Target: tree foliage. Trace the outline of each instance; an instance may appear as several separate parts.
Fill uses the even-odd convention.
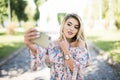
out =
[[[48,0],[34,0],[34,2],[36,6],[36,12],[34,16],[34,20],[37,21],[39,19],[40,15],[39,6],[43,4],[43,3],[47,1]]]
[[[120,30],[120,8],[119,10],[120,6],[120,0],[110,0],[112,1],[108,0],[102,0],[103,4],[103,16],[102,14],[103,18],[109,18],[110,17],[109,14],[109,9],[110,11],[109,7],[109,3],[112,2],[111,5],[112,3],[111,7],[112,5],[113,11],[112,9],[114,20],[115,20],[115,24],[118,30],[119,28]]]
[[[0,14],[3,15],[7,15],[7,0],[0,0]]]
[[[27,4],[25,0],[10,0],[10,7],[11,13],[11,17],[14,18],[14,16],[17,16],[18,21],[24,20],[25,22],[27,20],[27,16],[24,12],[25,8]],[[4,19],[4,17],[7,17],[8,15],[8,0],[0,0],[0,23],[3,23]],[[14,15],[14,13],[15,13],[15,14]]]
[[[39,9],[40,1],[41,0],[34,0],[34,2],[36,6],[36,12],[34,16],[34,20],[37,21],[39,19],[40,15]]]
[[[12,0],[10,1],[11,9],[11,13],[15,12],[16,17],[17,15],[18,21],[24,20],[25,21],[28,19],[27,16],[24,11],[27,4],[26,1],[22,0]],[[13,17],[15,15],[12,14],[11,16]]]
[[[109,5],[107,4],[109,4],[108,0],[102,0],[103,9],[102,7],[103,12],[102,17],[105,18],[107,17],[109,9]]]
[[[113,4],[114,10],[114,12],[115,24],[118,30],[119,28],[120,30],[120,0],[114,0],[114,4],[113,2],[114,6]]]
[[[4,22],[4,17],[7,17],[7,0],[0,0],[0,22],[4,28],[3,20]]]

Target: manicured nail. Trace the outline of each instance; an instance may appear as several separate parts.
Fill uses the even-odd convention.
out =
[[[37,35],[40,35],[40,32],[37,32]]]
[[[37,37],[37,38],[41,36],[39,34],[35,36]]]

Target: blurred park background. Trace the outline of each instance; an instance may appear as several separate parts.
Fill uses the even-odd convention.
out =
[[[59,32],[59,25],[60,25],[63,18],[67,13],[77,13],[82,19],[85,31],[86,34],[88,39],[90,40],[101,49],[105,51],[109,56],[111,58],[115,61],[115,64],[120,64],[120,0],[0,0],[0,61],[4,59],[5,58],[24,45],[24,33],[28,28],[33,27],[37,27],[41,30],[45,31],[46,32],[52,32],[56,34],[60,33]],[[56,37],[52,36],[55,38],[58,38]]]

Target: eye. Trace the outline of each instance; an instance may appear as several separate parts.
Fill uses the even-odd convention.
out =
[[[78,29],[79,29],[79,26],[76,26],[73,28]]]
[[[69,23],[66,24],[69,26],[71,26],[71,24]]]
[[[72,26],[72,22],[68,21],[67,24],[68,26]]]

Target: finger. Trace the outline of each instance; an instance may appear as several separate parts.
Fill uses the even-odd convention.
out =
[[[36,37],[37,33],[36,35],[36,32],[32,32],[30,33],[26,33],[24,37],[24,38],[28,38],[34,36]]]
[[[28,34],[26,35],[28,36],[37,36],[38,35],[37,32],[32,32]]]
[[[29,40],[33,40],[37,38],[36,36],[32,36],[27,38]]]
[[[33,32],[37,32],[37,29],[33,28],[30,28],[27,32],[26,30],[26,34],[29,33]]]
[[[33,36],[41,34],[39,33],[41,32],[39,32],[35,29],[34,28],[30,28],[25,34],[25,36]]]
[[[24,39],[28,41],[31,40],[38,38],[40,35],[36,33],[38,32],[30,32],[32,33],[27,33],[24,37]]]
[[[63,36],[63,40],[67,41],[67,40],[65,36],[63,32],[62,34]]]

